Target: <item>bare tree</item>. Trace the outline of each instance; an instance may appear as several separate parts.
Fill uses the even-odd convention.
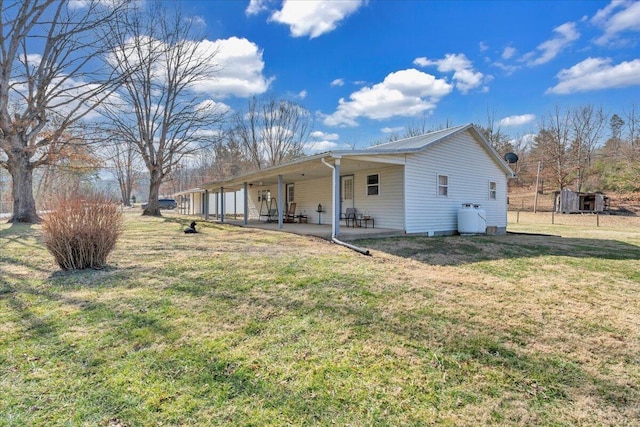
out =
[[[36,168],[53,163],[68,141],[63,135],[94,109],[118,81],[101,73],[99,60],[105,45],[103,26],[118,17],[123,10],[125,2],[93,0],[72,3],[64,0],[17,0],[10,2],[0,2],[0,122],[0,167],[6,168],[12,177],[13,213],[10,222],[39,222],[33,190],[33,173]]]
[[[241,147],[245,156],[251,163],[255,169],[261,169],[272,166],[278,165],[303,155],[304,145],[309,139],[312,128],[312,120],[310,115],[304,108],[290,101],[271,98],[259,100],[255,97],[249,101],[247,113],[238,112],[234,118],[234,126],[228,134],[229,139]]]
[[[240,175],[244,171],[251,169],[251,162],[245,157],[243,152],[237,141],[231,140],[225,144],[221,143],[216,144],[214,150],[214,160],[211,166],[211,171],[215,180],[221,180]]]
[[[197,91],[197,85],[214,78],[218,67],[213,63],[216,53],[192,33],[191,20],[185,19],[180,11],[168,12],[161,2],[155,2],[147,9],[138,8],[124,19],[114,24],[108,44],[113,53],[111,64],[115,73],[126,78],[123,85],[111,102],[105,105],[104,113],[113,132],[117,133],[121,140],[135,145],[149,173],[149,202],[142,215],[160,216],[158,200],[160,187],[163,181],[181,161],[214,141],[209,130],[223,121],[224,113],[214,101],[206,99]]]
[[[540,130],[538,134],[535,138],[534,149],[535,155],[544,167],[544,174],[548,176],[554,183],[557,189],[561,190],[568,186],[571,180],[572,168],[569,149],[571,141],[571,118],[570,114],[563,112],[556,106],[554,112],[543,118],[540,124]]]
[[[503,155],[510,151],[514,151],[514,148],[512,144],[512,138],[501,130],[500,124],[496,124],[496,112],[487,110],[487,123],[486,127],[481,127],[483,134],[492,147],[500,154]]]
[[[135,145],[128,141],[116,141],[117,142],[105,145],[103,154],[108,171],[117,181],[120,192],[122,203],[126,206],[131,206],[131,197],[136,183],[142,175],[140,171],[142,165],[140,156]]]
[[[629,111],[624,113],[626,119],[627,139],[632,151],[634,161],[638,159],[638,152],[640,144],[640,112],[636,109],[636,105],[632,104]]]
[[[97,157],[91,145],[79,135],[64,134],[65,141],[60,147],[56,147],[56,152],[50,154],[50,162],[40,167],[34,173],[34,189],[36,199],[48,202],[54,197],[64,195],[72,196],[88,186],[96,177],[102,165],[101,159]]]
[[[596,110],[593,106],[589,105],[580,108],[576,108],[571,116],[571,122],[573,134],[573,140],[571,144],[571,150],[574,164],[574,168],[576,180],[576,191],[581,192],[585,180],[593,171],[592,165],[593,153],[600,143],[602,139],[605,127],[606,120],[606,116],[601,108]]]

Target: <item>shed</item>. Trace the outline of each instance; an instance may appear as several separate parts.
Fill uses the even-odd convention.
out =
[[[577,192],[567,189],[554,192],[554,211],[557,213],[601,213],[608,212],[610,208],[610,201],[609,197],[600,192]]]

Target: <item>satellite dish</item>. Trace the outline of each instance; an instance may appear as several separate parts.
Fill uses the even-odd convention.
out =
[[[514,153],[513,152],[509,152],[504,155],[504,159],[507,163],[511,164],[515,163],[519,160],[518,156]]]

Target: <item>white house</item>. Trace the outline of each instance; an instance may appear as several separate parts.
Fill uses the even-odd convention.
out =
[[[216,217],[221,217],[223,212],[227,216],[236,216],[241,215],[244,211],[244,195],[243,190],[235,192],[228,192],[223,194],[218,191],[214,190],[210,192],[202,188],[193,188],[173,194],[178,204],[178,212],[182,214],[207,216]]]
[[[458,211],[463,203],[479,204],[486,213],[486,226],[497,233],[505,233],[507,224],[507,180],[515,175],[506,163],[472,124],[468,124],[358,150],[332,151],[302,158],[290,163],[258,171],[221,182],[207,183],[201,188],[221,194],[244,190],[244,222],[251,220],[273,220],[278,222],[280,228],[286,228],[287,207],[295,203],[295,214],[305,216],[308,224],[331,224],[334,238],[338,236],[345,222],[340,220],[348,208],[355,208],[360,215],[371,218],[369,226],[411,234],[440,235],[455,234],[458,229]]]

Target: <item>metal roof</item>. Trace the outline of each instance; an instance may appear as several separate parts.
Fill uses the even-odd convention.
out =
[[[459,132],[471,131],[492,157],[509,175],[514,176],[513,172],[502,158],[490,145],[481,133],[472,123],[432,132],[426,134],[372,146],[364,149],[354,150],[334,150],[300,158],[288,163],[271,167],[221,181],[205,183],[199,187],[209,189],[223,186],[228,187],[241,188],[243,182],[264,180],[285,172],[306,170],[309,179],[312,175],[308,169],[311,163],[319,163],[320,159],[335,159],[353,157],[367,156],[372,158],[377,155],[391,155],[415,153],[424,149],[429,146],[445,140]]]
[[[469,124],[459,126],[431,132],[425,134],[403,139],[402,139],[369,147],[365,150],[388,150],[401,151],[406,150],[410,151],[422,149],[431,144],[439,141],[466,129],[474,125]]]

